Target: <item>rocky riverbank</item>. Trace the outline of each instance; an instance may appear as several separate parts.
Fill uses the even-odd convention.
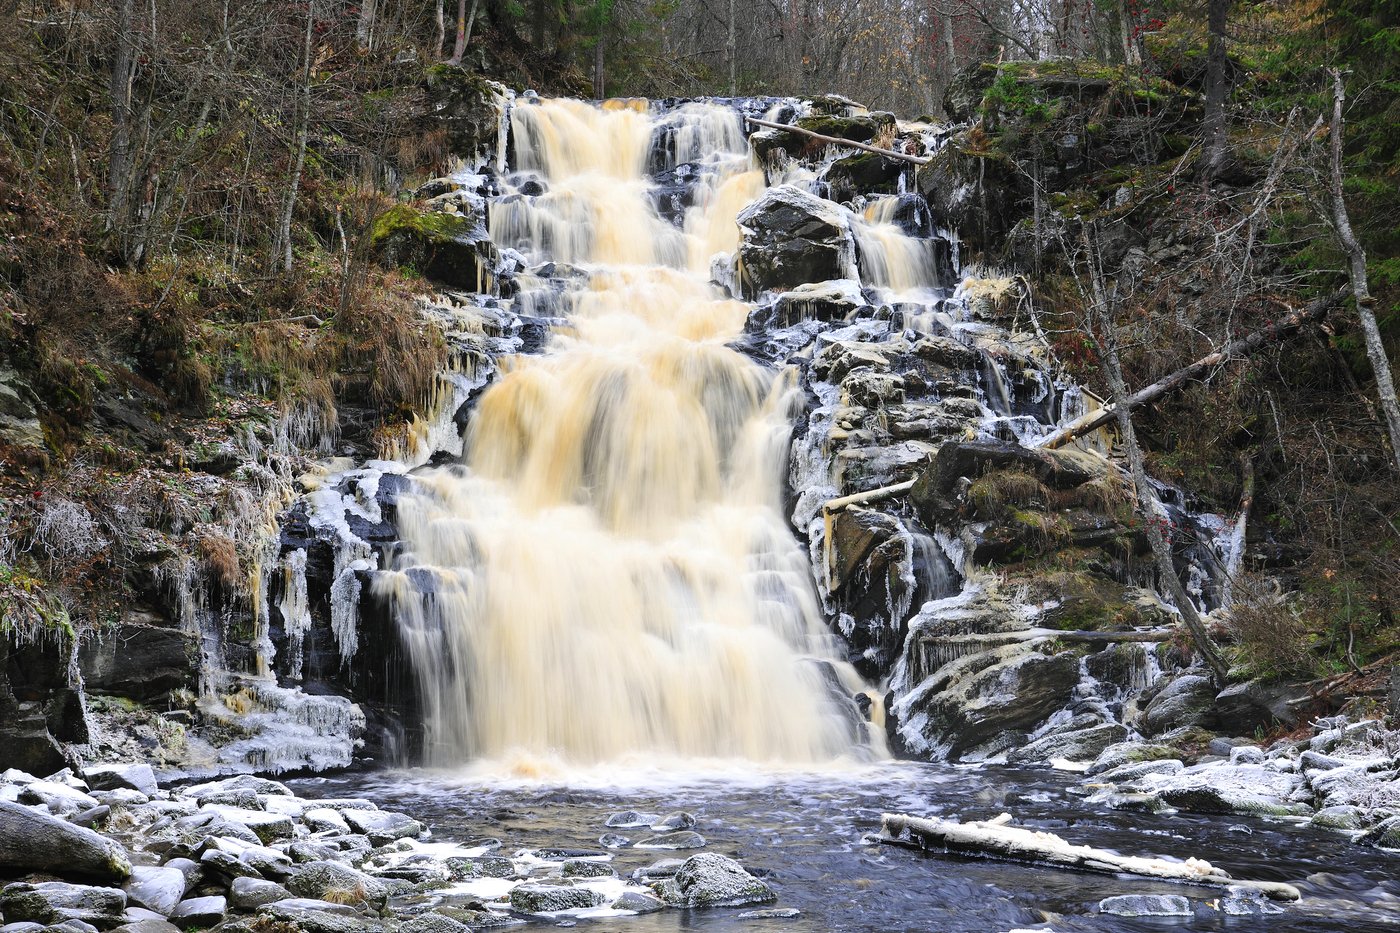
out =
[[[302,930],[308,933],[451,933],[531,922],[557,923],[568,917],[620,917],[679,908],[744,907],[759,916],[788,916],[795,911],[766,907],[777,899],[772,887],[727,856],[708,850],[691,814],[616,813],[599,826],[599,848],[551,847],[522,849],[500,839],[441,840],[411,815],[381,809],[368,799],[300,799],[282,783],[249,775],[175,788],[161,788],[147,764],[96,765],[78,775],[66,770],[41,779],[12,769],[0,775],[0,923],[4,933],[121,931],[125,933],[171,933],[176,930],[211,929],[232,933]],[[655,862],[621,878],[609,862],[620,847],[655,851]]]

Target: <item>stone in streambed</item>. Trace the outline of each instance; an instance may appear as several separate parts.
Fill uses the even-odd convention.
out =
[[[662,834],[646,838],[636,843],[636,848],[686,849],[703,848],[707,843],[703,836],[693,831],[681,831]]]
[[[229,888],[229,898],[231,906],[236,910],[253,911],[263,906],[290,898],[292,894],[282,885],[271,881],[249,877],[236,878]]]
[[[479,857],[450,857],[444,862],[454,881],[460,881],[478,878],[511,878],[515,873],[515,863],[509,858],[494,856],[481,856]]]
[[[651,824],[651,829],[658,832],[668,832],[692,829],[697,825],[697,820],[693,815],[687,812],[674,812]]]
[[[342,815],[355,832],[365,834],[374,845],[382,845],[404,838],[418,837],[426,830],[423,824],[401,813],[352,809],[343,809]]]
[[[767,884],[749,873],[735,860],[716,853],[702,853],[688,858],[675,875],[674,880],[685,907],[734,907],[770,903],[776,900],[776,895]]]
[[[223,921],[227,911],[227,902],[225,897],[216,895],[186,899],[179,903],[170,915],[171,922],[184,928],[193,927],[212,927]]]
[[[109,933],[181,933],[180,928],[164,919],[137,919],[128,922],[114,929]]]
[[[72,825],[61,819],[12,803],[0,801],[0,869],[9,872],[41,871],[90,880],[121,883],[132,874],[128,852],[121,845],[90,830]]]
[[[800,910],[793,908],[771,908],[740,912],[736,917],[742,920],[765,919],[790,919],[800,916]]]
[[[471,928],[459,921],[439,913],[422,913],[405,922],[399,926],[399,933],[471,933]]]
[[[226,821],[242,826],[250,831],[264,844],[291,837],[294,833],[292,818],[283,814],[271,813],[262,810],[242,808],[216,804],[201,806],[201,811],[212,812]]]
[[[627,891],[617,897],[610,905],[612,909],[629,911],[639,914],[653,913],[664,909],[666,905],[663,901],[653,896],[639,892]]]
[[[81,790],[62,783],[48,780],[41,780],[26,785],[18,794],[18,803],[30,805],[43,805],[54,813],[65,814],[77,813],[98,806],[99,802],[93,797]]]
[[[588,888],[535,884],[526,884],[515,887],[510,893],[510,903],[513,909],[526,913],[542,913],[596,907],[606,902],[604,896],[598,892]]]
[[[45,882],[37,884],[17,883],[6,886],[0,893],[0,914],[10,921],[29,921],[53,925],[69,920],[76,920],[104,927],[116,926],[127,905],[127,895],[120,889],[54,882]]]
[[[1193,913],[1190,902],[1187,898],[1179,895],[1122,895],[1103,899],[1099,903],[1099,913],[1125,917],[1191,917]]]
[[[83,770],[82,775],[92,790],[110,790],[127,789],[139,792],[148,798],[154,796],[159,790],[153,769],[146,763],[114,763],[93,766]]]
[[[606,833],[598,838],[598,843],[606,848],[625,848],[631,845],[631,838],[614,833]]]
[[[609,815],[605,823],[608,828],[629,828],[648,827],[658,818],[654,815],[642,813],[635,811],[625,811]]]
[[[123,886],[129,901],[164,916],[168,917],[184,897],[187,885],[185,875],[177,868],[141,866],[134,866],[131,879]]]
[[[288,890],[300,897],[327,900],[340,900],[348,898],[363,900],[379,909],[387,902],[389,892],[384,883],[358,870],[337,862],[322,861],[306,864],[295,873],[287,884]]]
[[[572,859],[564,862],[561,871],[563,877],[567,879],[580,878],[613,878],[618,875],[611,865],[601,861],[578,859]]]

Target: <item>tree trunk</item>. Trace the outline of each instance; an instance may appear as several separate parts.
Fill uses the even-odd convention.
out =
[[[448,63],[455,66],[460,64],[465,53],[467,37],[467,7],[466,0],[458,0],[457,25],[453,53]]]
[[[447,0],[435,0],[435,18],[434,23],[435,31],[432,57],[434,61],[441,60],[444,51],[445,39],[445,12],[444,7]]]
[[[109,86],[113,127],[109,145],[107,230],[112,231],[122,224],[127,208],[131,179],[131,102],[135,60],[134,50],[135,36],[133,26],[134,0],[120,0]]]
[[[1334,94],[1331,134],[1331,195],[1334,225],[1340,244],[1348,257],[1351,287],[1364,337],[1367,353],[1377,384],[1377,393],[1386,424],[1396,469],[1400,472],[1400,405],[1386,351],[1373,309],[1374,301],[1369,291],[1366,255],[1352,228],[1343,192],[1342,154],[1344,87],[1340,71],[1333,70]]]
[[[360,10],[356,30],[356,40],[359,47],[363,49],[370,49],[372,46],[377,4],[378,0],[360,0]]]
[[[733,98],[737,93],[737,45],[735,0],[729,0],[728,7],[728,33],[726,49],[729,75],[729,95]]]
[[[1223,167],[1226,153],[1226,120],[1225,105],[1228,89],[1226,77],[1226,34],[1230,0],[1209,0],[1208,13],[1208,47],[1204,125],[1205,151],[1202,166],[1202,181],[1207,187]]]
[[[594,48],[593,79],[594,98],[601,100],[605,98],[605,38],[604,25],[600,22]]]
[[[284,272],[291,272],[293,265],[293,255],[291,227],[300,180],[304,166],[310,118],[310,86],[311,85],[315,0],[307,6],[307,19],[304,40],[302,72],[297,104],[294,163],[279,220],[274,252],[274,265],[280,264]]]
[[[1137,441],[1129,405],[1125,404],[1127,393],[1118,351],[1116,324],[1094,247],[1085,230],[1083,236],[1091,288],[1091,300],[1087,303],[1091,325],[1097,330],[1103,351],[1101,358],[1121,436],[1120,440],[1126,453],[1148,539],[1157,567],[1159,579],[1178,610],[1196,648],[1210,669],[1216,685],[1221,688],[1228,682],[1228,667],[1210,637],[1175,569],[1167,533],[1170,527],[1167,515],[1147,477],[1142,451]]]

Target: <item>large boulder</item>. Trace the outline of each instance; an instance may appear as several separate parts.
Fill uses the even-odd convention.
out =
[[[93,925],[101,929],[108,929],[119,925],[127,906],[127,895],[119,889],[58,882],[43,882],[37,884],[17,883],[6,886],[0,893],[0,914],[9,922],[26,921],[54,925],[74,920]]]
[[[752,875],[733,859],[716,853],[701,853],[687,859],[673,877],[683,903],[686,907],[735,907],[769,903],[776,901],[776,895],[766,883]]]
[[[512,889],[510,893],[510,905],[514,910],[532,914],[575,909],[583,909],[600,906],[607,901],[601,893],[590,888],[540,884],[523,884]]]
[[[759,199],[740,212],[737,219],[743,234],[740,248],[741,286],[745,295],[751,298],[769,289],[790,290],[804,284],[850,277],[854,261],[854,245],[846,219],[837,206],[793,185],[782,185],[770,189]]]
[[[177,868],[145,866],[134,866],[132,878],[123,886],[129,901],[168,918],[184,897],[187,885],[184,873]]]
[[[498,143],[504,94],[503,86],[487,79],[465,67],[440,63],[429,67],[425,73],[425,85],[430,105],[425,119],[429,124],[445,131],[448,144],[455,155],[467,159],[479,159],[490,153]]]
[[[45,872],[109,883],[120,883],[130,877],[132,870],[127,851],[118,843],[88,829],[73,825],[63,820],[14,803],[0,801],[0,870],[8,873]]]
[[[487,292],[493,290],[497,253],[481,217],[445,211],[422,211],[401,203],[381,214],[371,227],[371,241],[381,260],[388,265],[408,267],[445,286],[473,292]]]
[[[1186,673],[1164,687],[1148,704],[1139,718],[1137,727],[1145,736],[1156,736],[1177,728],[1201,725],[1210,718],[1216,691],[1209,676],[1198,673]]]

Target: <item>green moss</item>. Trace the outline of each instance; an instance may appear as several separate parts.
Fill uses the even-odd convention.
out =
[[[469,235],[475,226],[472,219],[460,215],[443,212],[428,212],[420,211],[408,205],[400,204],[393,207],[376,217],[371,229],[371,238],[375,245],[380,245],[398,233],[406,232],[430,242],[447,242]]]

